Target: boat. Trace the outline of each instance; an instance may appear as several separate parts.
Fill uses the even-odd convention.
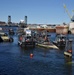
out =
[[[65,50],[64,55],[71,57],[72,57],[72,53],[71,53],[67,51],[66,52]]]
[[[14,35],[15,34],[13,29],[9,29],[9,35]]]
[[[54,49],[59,49],[56,45],[52,44],[39,44],[38,42],[37,46],[38,46],[51,49],[51,48]]]
[[[18,45],[22,46],[20,47],[26,47],[24,48],[28,47],[26,48],[30,47],[33,47],[34,49],[35,45],[35,42],[32,36],[32,31],[26,28],[25,28],[23,33],[18,35]]]
[[[22,40],[20,39],[20,41],[18,41],[18,43],[21,47],[25,47],[26,48],[27,47],[28,48],[28,47],[35,47],[35,41],[33,41],[32,37],[29,36],[23,37],[23,38],[21,37],[20,38],[22,38]],[[24,40],[24,41],[23,41]]]
[[[50,34],[49,36],[46,30],[42,30],[44,31],[39,31],[35,32],[35,34],[36,46],[45,47],[46,48],[50,48],[59,49],[57,46],[52,43],[50,39],[49,40]]]
[[[64,51],[64,55],[68,57],[72,57],[72,39],[71,39],[67,41],[66,42],[66,50]]]
[[[8,36],[8,34],[3,32],[0,32],[0,42],[13,42],[13,38]]]
[[[60,34],[61,35],[56,35],[56,38],[54,42],[53,40],[53,44],[54,44],[59,47],[65,47],[66,43],[67,38],[68,39],[66,35]]]

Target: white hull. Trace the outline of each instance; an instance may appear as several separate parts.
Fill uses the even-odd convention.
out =
[[[70,34],[74,34],[74,22],[70,22],[69,25],[69,31],[72,33]]]
[[[71,57],[73,55],[71,53],[65,52],[64,51],[64,55]]]
[[[71,30],[71,34],[74,34],[74,28],[72,29]]]
[[[40,44],[36,44],[41,47],[48,48],[59,49],[57,46],[53,45],[48,45]]]

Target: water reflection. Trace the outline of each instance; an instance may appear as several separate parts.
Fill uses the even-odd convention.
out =
[[[51,49],[48,49],[40,47],[36,47],[35,52],[36,50],[36,53],[41,55],[43,57],[48,57],[48,53],[49,54]]]
[[[33,53],[34,49],[35,48],[20,48],[21,57],[22,55],[26,56],[30,56],[30,54],[35,54]]]
[[[66,74],[68,75],[72,75],[72,57],[70,57],[64,56],[65,60],[65,65],[66,63],[65,68],[66,68],[68,73]]]
[[[72,62],[72,57],[64,56],[65,60],[65,64],[66,63]]]

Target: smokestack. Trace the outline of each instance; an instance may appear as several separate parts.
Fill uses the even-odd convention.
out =
[[[8,24],[11,24],[11,16],[8,16]]]
[[[25,16],[25,25],[27,25],[27,16]]]

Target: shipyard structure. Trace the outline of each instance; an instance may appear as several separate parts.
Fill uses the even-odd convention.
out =
[[[74,34],[74,16],[71,17],[71,22],[67,24],[63,23],[64,24],[28,24],[27,21],[27,16],[24,17],[24,20],[20,20],[20,22],[18,23],[14,23],[11,21],[11,17],[12,16],[8,15],[8,19],[7,23],[3,21],[0,21],[0,26],[16,26],[24,28],[27,27],[32,30],[42,31],[45,30],[49,32],[56,32],[56,34],[66,34],[71,33],[69,34]]]
[[[11,21],[11,17],[12,16],[8,15],[8,21],[7,22],[3,21],[0,21],[0,26],[18,26],[18,23],[15,23]]]

